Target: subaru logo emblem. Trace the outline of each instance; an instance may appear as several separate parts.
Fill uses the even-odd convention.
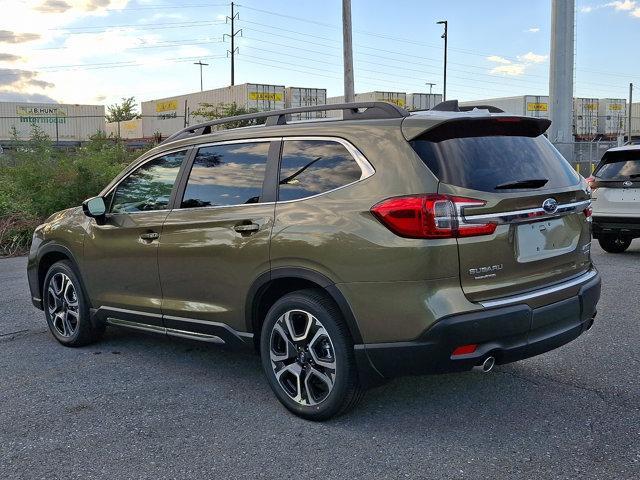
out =
[[[631,187],[633,184],[633,182],[631,181],[625,181],[623,184],[624,187]]]
[[[558,207],[558,204],[556,200],[552,198],[548,198],[542,203],[542,207],[545,212],[551,214],[555,213]]]

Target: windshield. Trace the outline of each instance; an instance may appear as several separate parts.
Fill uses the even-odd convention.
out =
[[[632,151],[610,152],[606,154],[603,159],[603,163],[594,171],[594,176],[606,180],[627,180],[630,178],[640,178],[640,150],[638,151]]]
[[[541,190],[565,187],[579,183],[579,177],[569,164],[544,136],[535,137],[521,136],[484,136],[450,139],[437,142],[418,139],[411,142],[412,146],[434,175],[444,183],[480,191],[497,191],[530,189]]]

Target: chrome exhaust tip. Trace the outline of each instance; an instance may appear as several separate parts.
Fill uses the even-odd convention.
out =
[[[495,357],[491,356],[489,356],[481,364],[474,367],[473,368],[474,371],[477,371],[483,373],[489,373],[493,368],[495,364]]]

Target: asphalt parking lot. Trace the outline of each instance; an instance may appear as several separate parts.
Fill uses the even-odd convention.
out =
[[[47,330],[43,315],[30,304],[23,258],[0,260],[0,478],[217,478],[476,478],[561,479],[568,478],[640,479],[640,241],[635,241],[627,253],[620,255],[605,254],[594,242],[593,257],[603,277],[603,291],[595,326],[576,341],[553,352],[514,364],[496,367],[491,374],[472,373],[399,379],[370,392],[354,412],[324,424],[306,422],[288,413],[275,399],[262,375],[258,357],[215,347],[111,328],[102,343],[80,349],[61,348]]]

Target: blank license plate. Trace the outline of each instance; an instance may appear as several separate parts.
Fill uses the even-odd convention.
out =
[[[579,233],[575,231],[567,225],[564,218],[558,218],[532,223],[523,224],[517,226],[518,261],[524,263],[553,257],[567,253],[575,250],[579,239]]]

